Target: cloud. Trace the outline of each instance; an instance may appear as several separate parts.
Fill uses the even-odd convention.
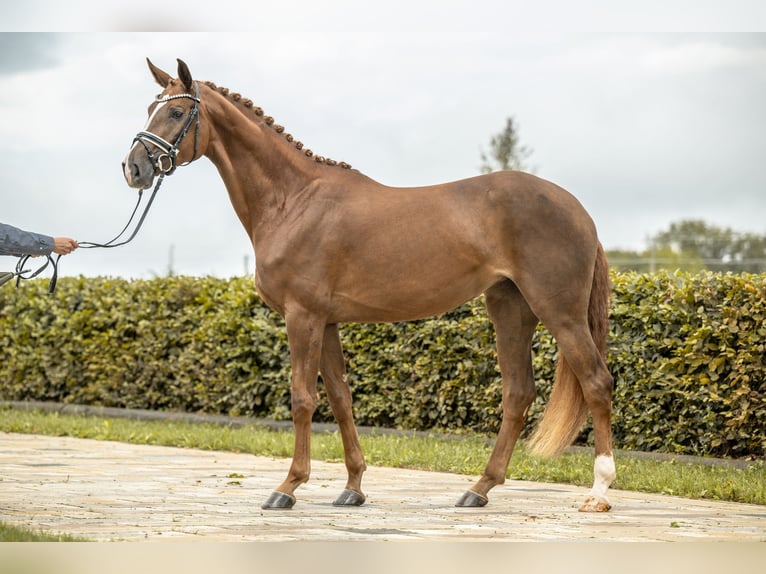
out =
[[[196,78],[214,81],[251,99],[316,153],[344,161],[386,185],[429,185],[478,174],[479,151],[511,114],[520,122],[522,142],[535,150],[530,160],[538,174],[572,191],[591,213],[606,247],[641,247],[646,238],[676,220],[691,216],[739,230],[764,233],[766,137],[761,127],[766,124],[766,67],[762,60],[766,35],[630,34],[502,35],[468,27],[460,37],[440,34],[435,26],[388,35],[380,31],[396,29],[396,14],[379,14],[379,26],[346,30],[337,15],[312,12],[316,24],[268,19],[258,34],[117,34],[1,35],[4,54],[38,50],[26,67],[0,77],[0,185],[4,221],[45,233],[69,234],[83,240],[103,241],[116,234],[131,210],[135,196],[122,179],[120,163],[136,131],[144,125],[147,107],[157,90],[143,58],[175,73],[175,57],[184,58]],[[202,159],[168,179],[135,243],[110,253],[94,250],[66,258],[65,273],[143,275],[165,271],[172,244],[177,273],[241,274],[245,256],[253,256],[246,234],[235,217],[217,172],[207,159]]]
[[[30,33],[1,33],[0,38],[0,76],[14,75],[18,73],[50,68],[57,66],[62,61],[57,52],[60,42],[57,34]]]
[[[709,73],[721,70],[740,70],[746,72],[756,66],[766,66],[766,46],[763,35],[752,35],[754,42],[750,45],[739,45],[737,36],[711,37],[704,35],[698,40],[696,36],[686,37],[686,41],[665,45],[657,45],[647,50],[641,57],[641,67],[647,72],[666,76],[677,77],[681,75]]]

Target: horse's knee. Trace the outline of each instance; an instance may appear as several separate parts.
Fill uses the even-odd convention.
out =
[[[292,398],[291,412],[294,420],[302,420],[306,418],[311,419],[316,409],[316,399],[310,395],[298,395],[294,394]]]

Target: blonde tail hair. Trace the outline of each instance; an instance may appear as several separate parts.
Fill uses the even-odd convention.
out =
[[[575,440],[588,416],[589,411],[583,395],[582,388],[576,376],[561,353],[559,353],[554,385],[544,414],[528,443],[533,452],[545,456],[553,456],[559,454]],[[591,334],[602,357],[606,358],[606,347],[609,328],[608,320],[610,292],[611,288],[609,277],[608,263],[600,242],[598,246],[589,303],[588,317]]]

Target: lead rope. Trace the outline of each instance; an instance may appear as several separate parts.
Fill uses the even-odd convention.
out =
[[[103,248],[112,248],[125,245],[133,240],[141,228],[146,218],[150,208],[165,177],[165,173],[161,172],[150,197],[138,222],[130,236],[123,241],[119,241],[129,228],[138,211],[142,200],[143,190],[139,190],[139,196],[130,218],[122,230],[112,239],[104,243],[100,243],[85,241],[79,243],[79,247],[84,249]],[[51,264],[53,271],[49,284],[48,290],[50,294],[54,293],[58,276],[58,266],[61,255],[46,255],[47,261],[36,270],[24,269],[32,255],[26,255],[21,257],[17,263],[15,272],[8,276],[7,274],[0,277],[0,286],[15,276],[16,280],[16,287],[19,287],[21,280],[33,279],[43,272]]]
[[[85,242],[79,242],[79,247],[87,249],[98,248],[112,248],[125,245],[133,240],[142,226],[157,193],[166,175],[171,175],[177,167],[176,156],[180,145],[192,124],[196,119],[196,124],[192,159],[181,165],[187,165],[197,158],[198,135],[200,123],[199,112],[199,85],[195,82],[195,95],[184,93],[157,99],[158,102],[181,98],[188,98],[194,101],[193,105],[186,123],[172,145],[153,133],[144,131],[138,133],[134,140],[142,144],[146,151],[150,160],[160,172],[153,191],[135,228],[127,240],[119,241],[120,237],[127,231],[137,212],[142,199],[143,190],[139,190],[139,196],[135,207],[127,223],[120,233],[106,243]],[[0,286],[15,276],[17,288],[22,280],[27,280],[36,277],[50,265],[53,265],[53,273],[49,284],[48,293],[54,293],[58,275],[58,265],[61,255],[57,255],[55,259],[48,254],[46,263],[33,272],[29,269],[23,269],[31,256],[27,255],[20,258],[16,266],[16,271],[10,275],[7,273],[0,275]],[[158,147],[164,153],[155,158],[145,140]],[[162,164],[162,157],[167,157],[171,165],[166,169]]]
[[[135,228],[129,237],[121,242],[117,242],[123,234],[127,231],[137,212],[141,202],[143,190],[139,190],[139,196],[135,207],[127,223],[118,235],[105,243],[98,243],[85,241],[79,243],[79,247],[87,249],[98,248],[112,248],[125,245],[133,240],[141,228],[145,220],[149,210],[164,179],[165,173],[161,172],[150,197],[138,222]]]

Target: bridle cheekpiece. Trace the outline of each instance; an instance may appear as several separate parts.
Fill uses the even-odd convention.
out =
[[[164,103],[172,100],[185,98],[193,100],[193,105],[189,113],[186,123],[173,144],[170,143],[161,137],[149,131],[139,131],[133,141],[134,145],[138,141],[144,148],[153,166],[162,174],[171,175],[178,166],[177,161],[178,150],[192,124],[196,120],[193,155],[191,160],[181,165],[186,165],[197,159],[198,135],[200,123],[199,114],[199,85],[194,81],[195,95],[187,93],[168,95],[162,97],[158,96],[155,100],[156,103]],[[159,154],[155,156],[150,145],[160,150]]]

